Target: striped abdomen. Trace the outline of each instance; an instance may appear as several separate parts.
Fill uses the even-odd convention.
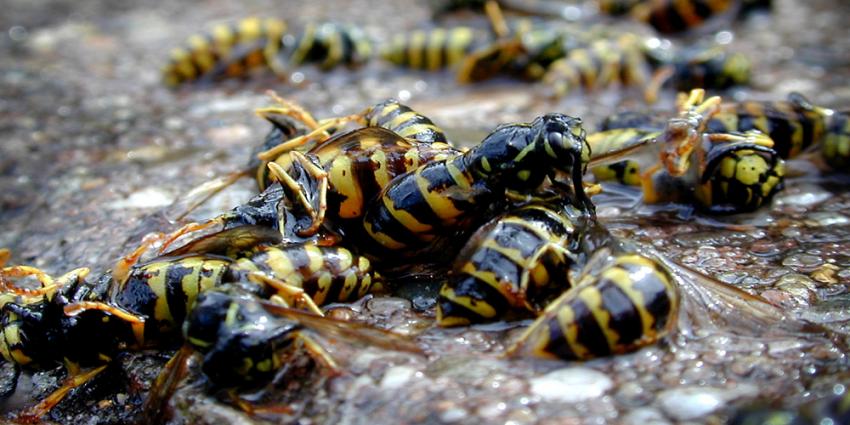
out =
[[[283,65],[296,66],[303,64],[316,64],[320,69],[327,70],[340,65],[358,65],[366,62],[372,55],[372,43],[360,29],[352,26],[326,22],[308,24],[296,35],[283,37],[283,48],[278,59]]]
[[[198,295],[203,292],[221,284],[225,273],[232,262],[221,258],[195,255],[180,258],[159,260],[134,267],[126,280],[118,285],[116,291],[112,296],[112,302],[119,307],[146,318],[144,336],[146,341],[159,341],[165,336],[171,336],[179,328]]]
[[[281,20],[269,18],[268,19],[248,18],[233,24],[221,24],[214,27],[207,33],[194,35],[189,38],[185,46],[172,50],[170,61],[163,69],[163,81],[170,86],[175,86],[185,82],[201,79],[212,79],[243,76],[252,69],[268,66],[281,48],[282,37],[286,29],[286,24]]]
[[[720,112],[707,122],[707,132],[714,133],[743,132],[754,129],[766,134],[774,141],[774,149],[783,158],[790,158],[797,155],[809,146],[820,142],[825,136],[827,123],[825,118],[817,111],[809,109],[790,101],[764,102],[749,101],[722,105]]]
[[[586,360],[598,357],[629,352],[654,343],[668,332],[675,320],[679,301],[678,293],[670,273],[654,260],[638,255],[623,255],[616,258],[613,263],[602,270],[597,277],[588,276],[577,286],[569,290],[549,305],[542,314],[528,329],[512,350],[513,353],[568,360]]]
[[[378,127],[369,127],[341,135],[336,139],[323,144],[311,151],[328,175],[329,182],[328,199],[328,218],[354,219],[362,216],[365,208],[373,202],[384,188],[396,177],[436,159],[455,155],[456,151],[444,143],[422,144],[413,143],[388,130]]]
[[[421,143],[448,143],[444,132],[427,117],[417,112],[393,99],[389,99],[370,108],[364,118],[368,126],[381,127],[392,131],[405,138]]]
[[[822,153],[827,163],[835,169],[845,171],[850,163],[850,119],[847,112],[835,112],[831,119],[827,129],[827,133],[823,140]]]
[[[738,149],[731,149],[710,160],[701,174],[700,181],[694,193],[697,200],[705,209],[715,213],[736,213],[754,211],[769,201],[777,191],[782,190],[784,175],[784,162],[775,151],[768,149],[755,150],[744,146]],[[723,149],[714,145],[711,149]],[[707,156],[713,156],[710,150]]]
[[[364,257],[354,255],[347,249],[340,247],[321,247],[310,245],[295,245],[286,248],[265,247],[258,248],[251,256],[238,260],[231,269],[231,274],[227,279],[236,281],[245,280],[249,272],[262,272],[289,285],[301,288],[319,305],[335,302],[349,302],[363,297],[376,285],[380,285],[382,277],[372,270],[369,260]]]
[[[477,32],[475,29],[467,27],[458,27],[454,28],[437,28],[430,30],[418,30],[403,34],[397,34],[388,45],[381,50],[381,57],[386,60],[396,65],[416,69],[435,71],[451,67],[460,64],[467,54],[476,48],[487,38],[486,34]]]
[[[630,36],[624,36],[617,40],[598,40],[587,47],[574,49],[569,52],[566,57],[553,61],[543,78],[544,82],[554,89],[554,95],[561,96],[565,95],[579,87],[583,87],[588,90],[596,88],[607,87],[615,83],[619,83],[623,85],[639,85],[648,80],[647,69],[648,65],[641,51],[637,38]]]
[[[502,319],[510,312],[535,315],[552,299],[570,287],[567,270],[572,261],[564,254],[570,247],[570,240],[575,231],[575,225],[565,213],[541,204],[534,204],[501,216],[479,229],[469,240],[462,250],[446,283],[442,286],[437,301],[437,321],[440,326],[457,326]]]

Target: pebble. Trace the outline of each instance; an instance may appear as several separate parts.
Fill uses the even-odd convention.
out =
[[[400,388],[410,381],[417,374],[417,370],[413,368],[405,366],[395,366],[388,369],[381,380],[380,387],[384,389],[393,389]]]
[[[607,375],[592,369],[578,367],[559,369],[542,376],[530,380],[532,393],[547,401],[576,402],[601,396],[613,387],[613,383]]]
[[[113,202],[107,205],[107,208],[112,209],[162,208],[172,204],[174,197],[160,188],[146,188],[131,194],[125,199]]]
[[[682,387],[661,392],[658,397],[660,407],[669,416],[676,420],[681,421],[696,419],[711,413],[724,405],[724,402],[728,399],[727,391],[717,388],[687,387]]]
[[[655,409],[651,408],[642,408],[631,411],[622,418],[623,425],[665,425],[670,423],[663,415],[662,413]]]

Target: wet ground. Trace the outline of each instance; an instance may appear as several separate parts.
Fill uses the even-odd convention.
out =
[[[207,2],[200,6],[154,0],[138,2],[5,0],[0,20],[0,245],[13,249],[12,263],[36,265],[54,274],[85,265],[99,274],[149,232],[176,229],[171,202],[200,183],[242,167],[267,128],[251,109],[268,104],[263,92],[270,87],[312,109],[320,117],[350,113],[389,96],[401,98],[468,143],[500,122],[527,120],[551,110],[582,116],[590,126],[619,107],[640,105],[638,93],[613,90],[569,97],[557,103],[546,102],[537,87],[503,80],[460,89],[449,74],[405,73],[378,65],[323,74],[304,68],[300,84],[264,77],[172,92],[159,85],[159,70],[170,48],[211,23],[255,15],[277,16],[296,21],[331,19],[356,23],[378,38],[425,25],[431,15],[421,2]],[[426,299],[415,299],[418,309],[402,298],[376,298],[340,308],[337,314],[415,336],[426,353],[425,357],[342,343],[333,345],[332,353],[345,360],[343,375],[331,376],[293,365],[284,374],[272,402],[290,407],[291,413],[268,416],[270,420],[305,423],[614,423],[721,422],[738,406],[758,400],[792,406],[845,389],[850,369],[845,352],[821,334],[800,332],[791,324],[764,325],[744,304],[715,303],[698,282],[683,282],[689,299],[674,337],[631,355],[582,363],[502,359],[499,354],[518,334],[521,323],[448,330],[433,328],[433,310]],[[608,202],[598,212],[615,233],[776,304],[788,314],[788,323],[799,317],[824,326],[841,340],[850,321],[847,285],[850,281],[850,195],[845,178],[819,175],[803,161],[804,175],[790,179],[771,207],[745,217],[714,219],[680,208],[656,208]],[[755,63],[755,87],[729,96],[779,100],[792,90],[801,91],[821,106],[850,106],[849,6],[840,0],[804,2],[777,1],[774,13],[735,27],[733,49],[748,53]],[[113,423],[136,418],[149,385],[171,353],[149,352],[122,356],[102,376],[67,397],[47,418],[56,422]],[[225,395],[209,393],[195,374],[171,400],[172,423],[204,423],[266,420],[266,416],[249,417],[232,408]],[[45,396],[64,375],[61,369],[23,374],[17,390],[1,407],[10,412]],[[216,214],[246,200],[255,188],[244,180],[194,213],[196,219]],[[673,93],[666,93],[661,106],[669,106]],[[4,368],[4,385],[8,385],[10,368]]]

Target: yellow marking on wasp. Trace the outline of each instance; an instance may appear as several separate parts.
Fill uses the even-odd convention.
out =
[[[322,252],[320,248],[316,246],[312,245],[306,245],[302,248],[307,255],[309,262],[309,269],[313,274],[324,268],[324,257]]]
[[[344,283],[339,296],[340,300],[347,300],[351,295],[357,287],[358,277],[354,271],[349,271],[345,276]]]
[[[418,168],[419,164],[419,155],[416,149],[410,149],[404,154],[406,169],[409,171]]]
[[[240,21],[238,25],[239,42],[253,41],[261,37],[262,33],[262,24],[260,19],[255,17],[256,18],[247,18]]]
[[[316,293],[312,295],[313,301],[317,304],[322,304],[326,302],[328,293],[333,282],[333,276],[327,272],[322,272],[317,280],[317,284],[318,288]]]
[[[610,313],[603,308],[602,303],[601,291],[595,286],[588,286],[579,291],[577,298],[583,301],[587,306],[602,332],[605,336],[609,348],[613,352],[618,343],[620,336],[610,325],[611,317]]]
[[[582,359],[593,356],[589,349],[577,341],[578,333],[578,325],[576,322],[576,316],[574,311],[570,305],[562,305],[556,312],[556,318],[562,334],[571,351],[580,359]],[[547,335],[550,329],[545,329]]]
[[[408,138],[412,138],[412,136],[429,131],[441,132],[441,130],[436,126],[432,124],[418,123],[420,124],[416,124],[410,125],[396,132],[403,137]]]
[[[290,61],[294,64],[299,64],[303,63],[309,50],[312,48],[315,43],[315,38],[316,24],[309,24],[304,29],[302,38],[299,40],[299,44],[290,56]]]
[[[167,302],[166,295],[166,281],[167,269],[171,264],[153,264],[149,267],[145,267],[145,274],[150,276],[147,281],[148,285],[156,298],[154,312],[154,318],[158,320],[167,321],[173,321]]]
[[[451,300],[454,303],[462,306],[474,312],[483,317],[488,318],[495,317],[497,313],[491,305],[484,300],[476,299],[469,296],[460,296],[455,293],[454,289],[445,285],[440,289],[440,294],[444,297]]]
[[[402,249],[407,246],[403,243],[399,242],[395,240],[388,235],[382,232],[376,232],[373,228],[372,223],[364,222],[364,227],[369,235],[382,246],[389,249]]]
[[[394,204],[394,201],[388,197],[384,196],[383,199],[383,204],[388,211],[399,223],[412,232],[416,234],[427,232],[432,230],[433,226],[419,222],[417,218],[407,211],[401,209],[397,209]],[[427,192],[423,192],[423,195],[427,198]],[[420,178],[417,178],[418,183]],[[422,178],[423,180],[428,181],[426,179]]]
[[[427,34],[424,32],[414,32],[410,37],[408,48],[408,58],[409,66],[414,69],[421,69],[423,64],[423,57],[425,46],[427,42]]]
[[[505,247],[501,245],[493,239],[487,239],[482,244],[483,247],[491,250],[497,252],[507,258],[512,262],[517,265],[524,267],[529,263],[529,258],[525,257],[519,249]]]
[[[445,29],[439,28],[432,31],[427,47],[427,51],[426,68],[430,71],[435,71],[439,69],[444,65],[441,62],[441,51],[446,40],[447,34]]]
[[[630,300],[640,316],[643,330],[642,335],[650,337],[656,334],[654,327],[656,319],[645,307],[646,300],[641,292],[634,288],[634,281],[628,272],[624,269],[618,267],[606,270],[603,274],[602,277],[616,283],[618,287]],[[631,256],[635,261],[643,262],[641,258],[635,256]],[[662,282],[668,282],[664,278]]]
[[[529,178],[531,174],[532,173],[528,170],[520,170],[517,174],[517,176],[520,180],[525,181],[527,181]]]
[[[342,62],[344,53],[343,29],[341,28],[332,31],[333,38],[330,41],[328,55],[322,66],[325,68],[329,68]]]
[[[370,289],[372,284],[372,279],[371,275],[367,274],[362,277],[359,291],[357,296],[362,297],[366,295]]]
[[[400,108],[400,103],[394,102],[387,105],[383,106],[381,110],[376,114],[374,114],[369,122],[369,126],[381,126],[381,123],[386,120],[388,116],[398,109]]]
[[[237,322],[239,306],[237,303],[231,303],[228,307],[225,317],[225,325],[228,327],[234,327]]]
[[[211,343],[191,336],[187,338],[189,343],[194,346],[202,348],[210,347],[213,344]]]
[[[461,62],[466,55],[466,51],[474,36],[472,29],[462,27],[453,29],[450,33],[448,42],[446,47],[447,53],[446,58],[446,65],[452,65]]]
[[[333,160],[330,170],[330,180],[334,183],[335,189],[338,193],[345,197],[340,206],[339,214],[341,218],[353,218],[361,216],[364,201],[362,192],[356,177],[354,174],[352,161],[348,156],[340,155]]]
[[[481,161],[481,165],[483,170],[488,173],[492,171],[492,168],[487,158],[482,156]]]
[[[434,213],[443,221],[449,221],[462,214],[462,211],[458,210],[452,200],[439,192],[433,192],[429,190],[431,182],[420,174],[419,169],[415,174],[415,178],[417,186],[426,202]],[[432,226],[428,226],[429,231]]]
[[[210,47],[212,47],[207,39],[200,35],[193,35],[188,40],[188,45],[193,53],[194,61],[203,73],[215,66],[215,59]]]
[[[385,128],[392,129],[397,129],[401,127],[408,121],[417,118],[418,114],[412,111],[408,111],[397,115],[390,121],[384,125]]]
[[[371,162],[375,165],[373,173],[374,173],[375,180],[381,188],[385,188],[392,178],[389,172],[386,155],[383,150],[375,150],[370,157]]]
[[[276,249],[273,249],[266,251],[267,257],[265,263],[271,270],[273,276],[278,279],[294,286],[302,286],[303,278],[300,273],[297,273],[297,266],[292,261],[290,257],[283,251]]]
[[[230,26],[223,24],[214,27],[212,31],[212,37],[215,50],[223,57],[227,57],[235,41],[236,36]]]

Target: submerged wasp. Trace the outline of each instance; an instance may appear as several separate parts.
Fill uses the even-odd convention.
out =
[[[616,179],[622,183],[641,185],[645,202],[686,201],[691,195],[703,209],[716,213],[731,213],[753,211],[769,201],[776,192],[781,189],[784,173],[784,162],[773,149],[773,140],[757,131],[712,133],[706,128],[718,112],[720,99],[712,98],[702,103],[702,91],[696,90],[680,105],[679,117],[667,121],[643,114],[621,114],[608,120],[601,131],[590,135],[588,140],[595,154],[604,159],[598,161],[611,163],[615,160],[628,158],[630,160],[592,169],[599,180]],[[619,150],[626,154],[611,153]]]
[[[165,83],[171,86],[193,81],[209,82],[226,78],[241,77],[258,68],[266,68],[281,76],[293,68],[305,64],[316,64],[320,69],[327,70],[340,65],[355,66],[366,62],[372,55],[372,44],[360,30],[352,26],[332,23],[308,23],[295,33],[287,33],[288,27],[284,21],[271,18],[264,19],[248,18],[231,25],[225,24],[216,25],[209,33],[191,36],[185,46],[172,50],[169,64],[164,67],[162,72]]]

